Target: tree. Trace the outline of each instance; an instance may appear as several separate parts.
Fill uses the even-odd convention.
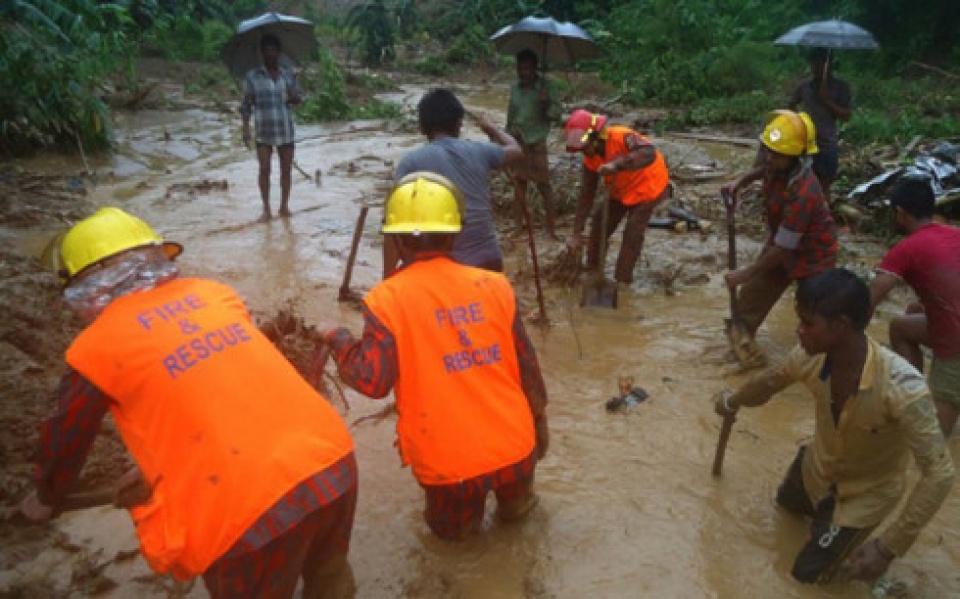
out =
[[[362,61],[365,66],[378,66],[384,62],[395,59],[394,36],[394,31],[387,9],[382,0],[374,1],[354,6],[347,15],[346,26],[354,35],[362,51]]]

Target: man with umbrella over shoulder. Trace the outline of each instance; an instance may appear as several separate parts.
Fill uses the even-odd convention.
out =
[[[560,118],[562,109],[552,84],[538,73],[539,58],[533,50],[526,48],[516,54],[516,66],[518,81],[511,86],[508,108],[506,130],[520,143],[524,156],[510,167],[517,201],[518,232],[523,228],[523,209],[529,182],[535,183],[543,199],[546,234],[550,237],[557,240],[555,229],[555,202],[550,180],[547,144],[547,139],[552,123]]]
[[[851,116],[851,95],[850,86],[844,81],[834,77],[830,50],[823,48],[813,48],[808,55],[812,74],[798,85],[788,102],[788,107],[795,111],[799,106],[812,117],[816,130],[816,141],[819,151],[813,156],[812,167],[820,182],[824,195],[829,203],[832,183],[836,178],[839,166],[838,151],[838,132],[837,121],[848,121]]]
[[[294,136],[293,107],[303,99],[293,70],[280,64],[281,42],[277,35],[267,34],[261,38],[260,45],[263,62],[262,66],[249,70],[243,82],[243,95],[240,112],[243,120],[242,133],[244,142],[248,147],[252,138],[250,128],[250,118],[255,115],[256,125],[256,148],[259,165],[258,182],[264,211],[259,219],[264,222],[272,218],[270,202],[270,182],[272,153],[275,146],[279,157],[281,198],[278,214],[282,217],[290,216],[289,202],[292,180],[292,167],[294,156]]]

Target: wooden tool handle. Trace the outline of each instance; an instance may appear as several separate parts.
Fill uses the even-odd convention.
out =
[[[367,206],[362,206],[357,222],[352,241],[343,281],[340,290],[340,299],[344,299],[344,297],[348,292],[353,269],[360,241],[362,236],[363,228],[369,207]]]
[[[736,414],[729,414],[724,417],[719,436],[715,452],[712,470],[713,476],[720,476],[721,474],[726,447],[732,430],[732,427],[736,420]]]

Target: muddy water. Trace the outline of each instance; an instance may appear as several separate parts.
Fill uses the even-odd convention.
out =
[[[722,479],[709,475],[719,426],[710,401],[716,391],[737,385],[744,378],[727,359],[722,327],[728,300],[720,281],[725,238],[651,231],[642,278],[632,287],[619,290],[620,309],[580,308],[578,289],[546,288],[551,327],[530,326],[550,393],[551,449],[536,473],[540,504],[524,524],[508,527],[497,524],[489,511],[484,535],[461,544],[445,544],[431,537],[421,518],[421,492],[394,452],[394,419],[362,422],[353,428],[361,472],[361,491],[351,553],[358,597],[439,597],[472,598],[687,597],[750,598],[867,597],[869,589],[857,583],[826,590],[801,587],[789,577],[791,561],[806,535],[804,523],[777,510],[771,497],[798,444],[812,435],[811,405],[802,390],[794,387],[764,409],[742,412],[728,448]],[[360,327],[359,312],[335,301],[360,205],[379,205],[394,163],[422,139],[369,122],[299,129],[297,162],[307,175],[294,171],[293,218],[256,223],[260,210],[255,157],[238,144],[238,123],[222,116],[197,111],[176,114],[142,113],[119,123],[120,154],[90,165],[100,174],[94,197],[98,205],[119,205],[143,216],[168,238],[182,242],[187,249],[180,261],[186,273],[224,280],[240,290],[254,310],[268,312],[291,300],[310,322]],[[906,559],[895,562],[891,575],[909,585],[904,596],[934,598],[960,595],[960,541],[955,523],[960,502],[955,491]],[[125,515],[105,508],[66,516],[56,525],[72,543],[88,549],[103,564],[137,546]],[[112,561],[104,573],[121,584],[103,597],[162,597],[172,591],[137,580],[148,571],[140,557]],[[366,291],[380,279],[379,208],[368,217],[351,287]],[[788,300],[778,305],[762,332],[761,343],[773,355],[792,346],[794,319]],[[628,413],[610,414],[603,409],[621,375],[630,375],[651,397]],[[69,570],[48,552],[24,561],[15,574],[26,579],[69,579]],[[535,308],[524,244],[506,244],[509,275],[523,271],[519,293],[528,312]],[[678,286],[670,296],[653,275],[678,263],[707,282]],[[376,412],[384,405],[348,391],[348,423]],[[505,102],[485,91],[462,90],[472,108],[498,111]],[[26,164],[32,170],[78,169],[79,164]],[[414,102],[423,90],[409,87],[393,98]],[[39,236],[35,231],[19,240],[25,249],[36,248]],[[872,325],[871,332],[885,339],[883,322]],[[205,596],[199,583],[186,596]],[[467,128],[465,137],[482,138],[477,129]],[[226,190],[206,184],[227,181]]]

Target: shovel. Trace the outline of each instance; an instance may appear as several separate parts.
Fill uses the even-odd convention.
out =
[[[733,351],[741,365],[748,367],[754,367],[758,365],[758,353],[755,342],[749,328],[744,320],[739,315],[736,289],[730,289],[730,317],[725,320],[725,331]],[[736,244],[735,203],[729,192],[722,190],[721,194],[726,213],[726,219],[728,239],[728,269],[732,271],[737,269]]]
[[[363,296],[359,293],[350,289],[350,284],[353,268],[355,262],[359,244],[362,236],[363,228],[369,207],[367,206],[362,206],[358,218],[352,241],[343,281],[338,293],[338,302],[359,302]]]
[[[581,294],[581,307],[590,306],[608,307],[616,310],[618,303],[618,283],[607,280],[604,274],[604,268],[607,246],[607,231],[609,203],[608,198],[603,198],[601,210],[600,245],[596,269],[590,276],[589,280],[585,282]]]

